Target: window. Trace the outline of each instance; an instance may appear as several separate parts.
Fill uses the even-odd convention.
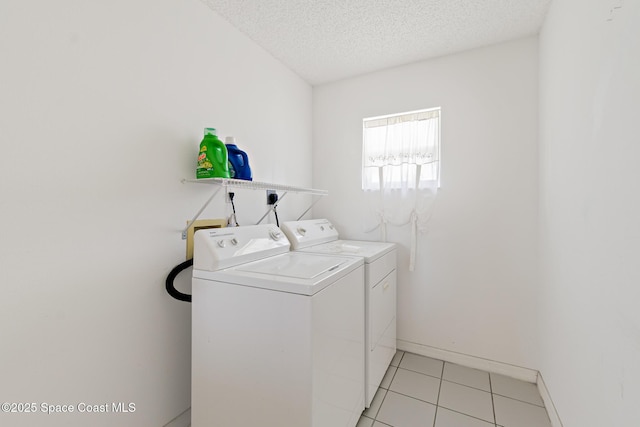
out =
[[[422,110],[385,116],[363,119],[363,165],[362,190],[405,189],[438,188],[440,184],[440,108]]]

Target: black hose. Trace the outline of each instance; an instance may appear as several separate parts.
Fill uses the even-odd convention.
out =
[[[173,283],[178,274],[189,267],[193,265],[193,259],[189,259],[173,268],[167,277],[166,282],[166,289],[169,294],[174,298],[181,301],[192,302],[192,296],[181,292],[176,289]]]

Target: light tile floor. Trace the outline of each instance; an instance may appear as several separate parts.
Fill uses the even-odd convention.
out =
[[[370,407],[364,411],[356,427],[540,427],[551,427],[545,408],[535,385],[504,376],[477,370],[406,352],[398,351],[395,356]]]

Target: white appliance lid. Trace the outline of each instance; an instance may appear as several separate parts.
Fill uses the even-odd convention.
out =
[[[284,257],[277,257],[255,262],[237,267],[237,271],[251,272],[303,279],[312,279],[317,277],[324,273],[335,270],[348,261],[347,259],[335,257],[313,257],[303,256],[294,253]]]
[[[370,263],[396,248],[395,243],[363,241],[340,240],[330,242],[304,248],[298,250],[305,252],[310,252],[322,254],[349,255],[363,257],[366,263]]]
[[[302,252],[288,252],[270,258],[215,271],[193,269],[193,278],[211,281],[212,285],[217,282],[306,295],[313,295],[360,267],[362,276],[355,276],[357,281],[361,284],[364,279],[363,258]]]

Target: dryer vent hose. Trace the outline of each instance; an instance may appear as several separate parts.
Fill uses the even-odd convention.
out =
[[[174,285],[174,281],[178,274],[189,267],[193,265],[193,259],[189,259],[173,268],[167,277],[166,282],[166,289],[169,294],[174,298],[181,301],[192,302],[192,296],[188,294],[183,293],[177,290]]]

